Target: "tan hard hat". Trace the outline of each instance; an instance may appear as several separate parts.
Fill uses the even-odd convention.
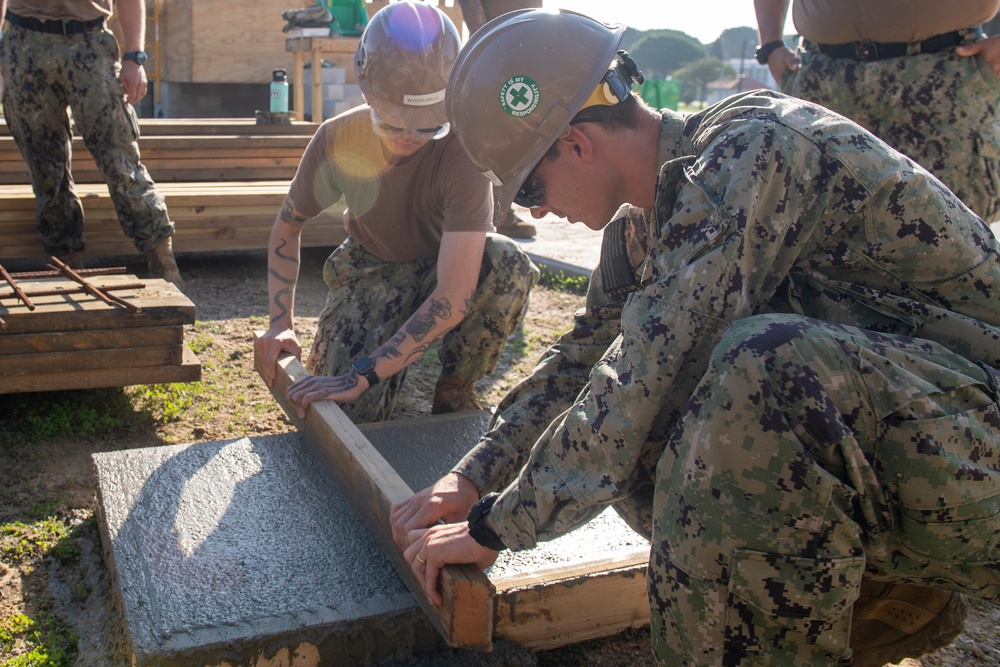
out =
[[[446,101],[449,120],[463,147],[475,165],[494,182],[497,211],[506,211],[524,180],[591,96],[614,60],[625,30],[625,25],[607,25],[581,14],[565,10],[536,10],[513,11],[490,21],[475,34],[460,54],[448,83]]]
[[[355,70],[359,86],[366,100],[381,120],[396,127],[409,129],[430,128],[448,123],[444,102],[447,80],[460,51],[459,33],[453,23],[442,11],[427,3],[406,0],[389,4],[373,15],[361,36],[355,56]]]

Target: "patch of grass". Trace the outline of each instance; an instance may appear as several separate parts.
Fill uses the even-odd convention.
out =
[[[116,432],[131,431],[140,427],[146,422],[145,416],[134,411],[130,402],[120,388],[36,393],[14,394],[0,396],[0,445],[36,442],[38,441],[106,437]]]
[[[179,420],[189,409],[194,403],[197,396],[205,391],[204,383],[198,382],[182,383],[147,385],[140,385],[129,387],[127,391],[141,411],[147,412],[154,421],[161,424]]]
[[[539,285],[550,289],[564,291],[576,294],[586,294],[589,284],[589,277],[581,276],[568,275],[562,271],[543,268],[541,274],[539,281]]]
[[[76,657],[77,636],[53,615],[41,611],[34,619],[21,613],[0,620],[0,658],[2,667],[69,667]]]
[[[79,548],[68,542],[71,527],[54,517],[50,517],[30,523],[16,521],[0,525],[0,556],[13,562],[22,562],[52,554],[61,563],[63,558],[70,558],[74,549],[77,560],[79,556]],[[64,541],[67,546],[63,546]]]

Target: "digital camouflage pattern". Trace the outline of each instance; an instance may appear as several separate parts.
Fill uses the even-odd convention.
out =
[[[326,304],[320,315],[313,348],[306,365],[313,375],[336,376],[350,371],[354,360],[384,343],[398,331],[434,290],[437,280],[437,258],[399,263],[384,261],[367,251],[350,236],[327,259],[323,272],[329,291]],[[527,308],[530,290],[538,280],[539,271],[515,241],[495,234],[487,234],[479,282],[464,320],[444,335],[439,352],[443,377],[474,383],[493,370],[508,338],[523,318]],[[340,404],[342,409],[356,423],[389,420],[406,373],[405,369],[365,391],[356,402]]]
[[[814,105],[759,90],[731,98],[690,117],[663,111],[657,205],[650,225],[649,282],[628,297],[621,311],[621,333],[603,355],[575,403],[541,436],[516,480],[505,488],[490,513],[505,544],[520,550],[578,527],[609,504],[649,504],[654,496],[649,582],[654,649],[665,664],[836,664],[849,662],[849,612],[863,575],[942,587],[1000,600],[1000,474],[996,374],[1000,356],[1000,246],[986,225],[925,170],[858,127]]]
[[[112,32],[100,29],[68,37],[9,26],[0,41],[0,71],[4,80],[3,102],[6,121],[28,166],[37,205],[37,229],[47,253],[59,256],[83,250],[84,211],[70,172],[72,132],[67,107],[72,109],[72,123],[101,169],[123,231],[141,253],[149,252],[163,239],[173,235],[174,227],[168,216],[165,202],[140,159],[138,122],[132,106],[126,102],[118,76],[118,45]]]
[[[982,58],[957,56],[953,50],[867,62],[829,57],[809,48],[799,48],[802,66],[796,73],[789,72],[782,84],[782,91],[822,105],[855,121],[932,172],[978,215],[990,221],[1000,218],[1000,78]],[[975,41],[977,31],[969,31],[970,41]]]
[[[584,308],[575,314],[572,328],[544,353],[530,375],[519,382],[499,403],[486,433],[477,444],[453,469],[474,483],[481,494],[501,490],[514,479],[526,461],[532,447],[554,420],[569,407],[589,380],[590,371],[620,332],[620,313],[629,292],[608,294],[601,282],[601,270],[596,270],[590,279]],[[641,209],[630,207],[623,218],[624,226],[610,225],[604,232],[605,239],[618,234],[628,251],[623,267],[641,281],[648,244],[645,215]],[[606,264],[608,254],[602,254],[601,263]]]

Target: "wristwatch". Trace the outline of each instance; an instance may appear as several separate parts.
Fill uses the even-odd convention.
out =
[[[355,372],[364,377],[368,382],[370,388],[378,384],[380,380],[375,371],[375,363],[367,356],[363,356],[353,362],[352,367]]]
[[[122,61],[133,61],[143,67],[147,61],[147,54],[141,50],[128,52],[122,55]]]
[[[782,40],[777,40],[758,46],[755,52],[756,60],[763,65],[767,65],[769,56],[777,49],[786,46]]]
[[[467,518],[469,529],[469,534],[476,542],[482,546],[495,551],[501,551],[507,548],[498,534],[487,526],[486,519],[500,494],[494,492],[483,496],[470,510]]]

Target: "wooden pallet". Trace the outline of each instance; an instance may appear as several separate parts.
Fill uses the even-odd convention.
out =
[[[2,281],[0,287],[0,394],[192,381],[200,380],[200,363],[184,342],[183,326],[195,322],[195,305],[173,285],[161,279],[139,280],[135,275],[117,274],[88,278],[89,282],[100,288],[119,285],[137,285],[129,289],[114,290],[109,293],[132,304],[137,310],[107,304],[96,297],[76,292],[78,284],[65,278],[34,278],[18,280],[18,286],[27,293],[62,290],[62,294],[30,297],[34,310],[9,294],[12,290]]]

